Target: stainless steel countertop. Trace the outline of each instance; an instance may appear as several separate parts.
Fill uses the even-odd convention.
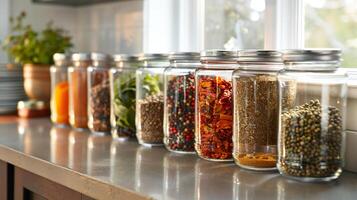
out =
[[[301,183],[281,177],[278,173],[261,173],[239,169],[234,163],[216,163],[203,160],[194,155],[183,155],[171,153],[160,147],[149,148],[138,145],[135,141],[118,142],[112,141],[110,137],[91,136],[88,132],[79,132],[71,129],[52,126],[48,119],[35,119],[33,120],[19,120],[15,122],[0,123],[0,159],[90,196],[99,199],[140,199],[144,198],[165,199],[240,199],[261,199],[266,200],[273,199],[282,200],[309,199],[340,200],[357,199],[357,173],[344,172],[339,180],[328,183]]]

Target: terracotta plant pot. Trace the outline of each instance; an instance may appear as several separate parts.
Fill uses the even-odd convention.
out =
[[[51,90],[50,85],[50,66],[48,65],[32,64],[25,64],[23,68],[24,84],[24,88],[27,95],[30,99],[37,100],[46,101],[44,102],[49,102],[51,93],[50,95]]]

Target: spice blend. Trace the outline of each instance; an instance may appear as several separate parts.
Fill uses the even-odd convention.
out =
[[[339,109],[333,106],[321,107],[319,100],[312,100],[305,104],[289,110],[282,115],[282,127],[281,140],[283,149],[280,151],[279,170],[285,174],[298,177],[329,177],[333,176],[341,170],[342,160],[341,154],[343,129],[342,126],[342,118]]]
[[[99,70],[97,71],[92,71],[91,78],[89,106],[89,111],[90,117],[89,126],[93,132],[110,132],[111,128],[110,119],[110,90],[108,72],[107,70]]]
[[[236,106],[236,133],[234,134],[236,145],[234,156],[237,163],[244,166],[260,168],[274,168],[276,165],[276,150],[278,130],[279,105],[278,84],[276,76],[263,74],[246,77],[242,76],[236,79],[236,94],[235,98]]]
[[[198,128],[197,133],[196,150],[200,156],[207,159],[228,160],[232,158],[232,150],[233,146],[232,139],[233,113],[232,90],[232,83],[220,77],[208,76],[202,76],[197,79],[197,104],[198,108],[197,111],[198,117],[197,126]]]
[[[141,128],[138,133],[138,140],[144,143],[149,144],[162,144],[163,140],[163,122],[164,106],[163,95],[159,94],[156,94],[145,97],[147,98],[138,101],[139,113],[139,118],[140,116],[139,122]]]
[[[64,124],[68,124],[69,122],[69,97],[68,92],[69,94],[69,86],[67,81],[64,81],[57,84],[56,85],[54,91],[54,105],[55,109],[54,113],[51,114],[54,115],[53,120],[55,123]]]
[[[70,83],[69,88],[70,86],[70,101],[71,99],[70,105],[71,109],[70,110],[70,121],[71,125],[75,128],[87,128],[87,119],[88,121],[87,114],[87,73],[86,68],[75,68],[69,73]]]
[[[136,132],[135,122],[136,98],[136,79],[135,74],[121,74],[114,78],[114,97],[113,106],[114,118],[115,122],[114,123],[113,130],[118,137],[134,137]]]
[[[195,127],[194,123],[195,115],[195,80],[194,73],[190,72],[190,73],[186,75],[182,75],[174,76],[168,81],[166,94],[167,118],[167,132],[165,138],[165,143],[167,148],[174,151],[189,152],[194,152],[194,137]]]

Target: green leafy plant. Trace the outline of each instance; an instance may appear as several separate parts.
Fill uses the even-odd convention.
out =
[[[123,75],[115,79],[114,98],[114,112],[116,117],[116,124],[121,128],[129,130],[127,131],[135,132],[135,113],[136,91],[136,81],[135,74],[123,74]]]
[[[147,74],[143,79],[143,86],[142,86],[144,90],[144,94],[143,96],[151,95],[160,93],[160,75],[155,75]]]
[[[53,64],[53,60],[52,57],[54,53],[62,53],[72,47],[71,38],[67,34],[65,30],[58,28],[54,28],[51,22],[48,23],[44,30],[37,32],[33,29],[31,25],[24,25],[24,20],[26,16],[26,12],[22,12],[20,15],[15,18],[10,18],[11,32],[2,43],[3,49],[7,52],[9,56],[15,63],[24,64],[47,64],[45,65]]]

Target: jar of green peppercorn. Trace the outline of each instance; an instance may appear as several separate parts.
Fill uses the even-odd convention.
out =
[[[136,99],[136,70],[143,64],[139,60],[139,56],[133,56],[121,54],[118,54],[113,56],[115,64],[115,67],[111,68],[109,75],[110,79],[111,99],[111,117],[112,135],[114,139],[123,140],[130,138],[135,137],[136,132],[135,121]]]
[[[170,61],[170,67],[165,70],[164,75],[164,126],[164,139],[165,147],[170,151],[181,153],[195,153],[194,144],[194,137],[195,127],[194,123],[195,115],[195,80],[194,73],[197,67],[200,66],[200,53],[196,52],[182,52],[178,53],[171,53],[169,57]]]
[[[328,181],[338,178],[342,172],[345,130],[345,120],[347,89],[347,76],[345,72],[337,70],[340,64],[341,51],[336,49],[305,49],[301,50],[288,50],[284,52],[283,57],[285,69],[279,73],[280,110],[278,148],[278,168],[281,174],[285,176],[304,181]]]
[[[163,76],[165,68],[169,66],[168,54],[144,54],[138,59],[143,61],[143,67],[139,68],[136,72],[136,120],[137,138],[139,143],[146,146],[159,146],[163,145],[163,139],[164,135],[163,130],[164,112],[163,83],[164,76]]]
[[[233,104],[232,81],[232,72],[238,67],[237,60],[237,51],[217,50],[209,50],[201,53],[201,60],[202,66],[196,70],[195,75],[196,90],[195,105],[196,114],[195,121],[195,149],[199,156],[204,159],[214,161],[232,161],[232,156],[233,144],[232,140],[233,126]]]

